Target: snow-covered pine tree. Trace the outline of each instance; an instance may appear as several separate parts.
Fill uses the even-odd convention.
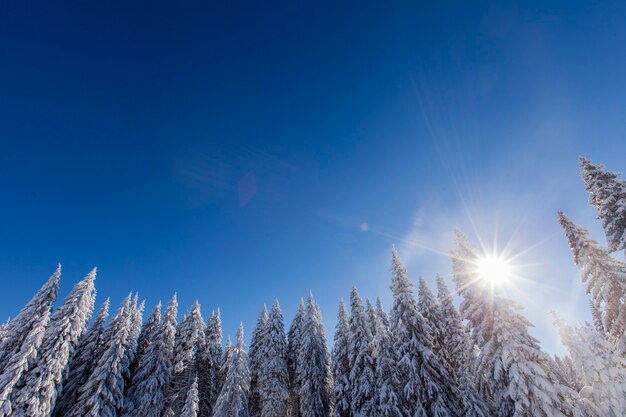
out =
[[[53,415],[56,417],[63,417],[68,413],[71,406],[77,401],[79,393],[79,388],[85,385],[102,352],[104,344],[103,336],[105,323],[109,314],[110,300],[107,298],[96,315],[95,319],[87,331],[80,340],[76,349],[69,363],[69,370],[63,377],[63,388],[57,401],[55,406]]]
[[[379,297],[377,297],[376,302],[376,313],[378,318],[381,322],[381,323],[388,331],[389,327],[389,320],[387,315],[383,308],[382,303]]]
[[[334,401],[333,411],[332,415],[335,417],[351,417],[351,410],[350,405],[351,399],[350,376],[349,350],[350,346],[350,331],[348,315],[346,311],[345,303],[342,298],[340,302],[335,330],[331,366],[332,364],[333,386],[332,392]]]
[[[42,344],[38,350],[36,362],[22,377],[21,381],[13,392],[12,399],[14,411],[11,415],[15,417],[48,417],[51,413],[61,388],[61,382],[63,373],[80,337],[84,332],[93,311],[95,299],[95,291],[94,282],[96,275],[95,267],[83,280],[77,283],[53,315],[45,330]]]
[[[45,329],[49,322],[52,303],[56,300],[61,270],[59,265],[57,269],[43,286],[14,319],[8,323],[6,335],[0,346],[0,416],[11,416],[12,409],[10,397],[14,388],[21,378],[24,372],[31,367],[44,337]]]
[[[259,384],[260,388],[261,410],[261,417],[284,417],[288,415],[289,407],[289,395],[287,357],[287,340],[284,328],[283,317],[278,300],[275,300],[266,324],[263,338],[262,353],[261,357],[266,359],[260,363]]]
[[[375,385],[375,365],[373,357],[373,336],[370,330],[370,322],[369,311],[363,309],[362,301],[356,288],[353,288],[350,295],[350,302],[351,310],[349,322],[350,334],[349,354],[350,382],[351,397],[350,401],[351,413],[353,417],[364,417],[372,414],[374,407],[373,401]]]
[[[453,275],[458,291],[465,299],[462,305],[462,315],[468,320],[476,338],[479,342],[480,352],[477,364],[477,371],[481,376],[484,390],[492,400],[493,414],[497,417],[548,417],[574,414],[577,397],[575,392],[560,383],[557,377],[550,368],[551,361],[547,354],[541,351],[537,340],[528,333],[528,327],[533,325],[518,312],[521,308],[511,301],[500,296],[482,282],[476,270],[476,264],[478,257],[463,235],[457,231],[456,248],[452,251]],[[481,317],[475,313],[479,311],[486,313]]]
[[[374,355],[376,359],[376,385],[374,393],[374,410],[371,416],[378,417],[403,417],[400,405],[400,397],[396,389],[399,385],[399,381],[395,380],[396,375],[395,368],[394,354],[392,351],[392,340],[388,326],[385,322],[387,317],[378,298],[377,302],[376,333],[374,341]]]
[[[322,320],[320,308],[315,302],[312,293],[308,299],[302,330],[296,370],[299,383],[300,415],[304,417],[330,417],[331,395],[330,355],[327,348],[326,333]]]
[[[266,359],[263,355],[263,345],[266,343],[264,339],[266,326],[268,318],[267,309],[264,304],[258,317],[256,326],[253,332],[249,350],[250,378],[250,388],[248,405],[250,414],[250,417],[259,417],[261,413],[261,388],[259,384],[261,369],[261,365]]]
[[[565,355],[561,357],[554,355],[554,365],[557,375],[563,384],[573,389],[574,391],[579,392],[583,387],[582,378],[577,369],[576,368],[574,363],[569,355]]]
[[[250,379],[247,355],[245,349],[243,337],[243,326],[241,323],[237,335],[237,343],[229,350],[227,372],[226,378],[221,392],[215,406],[213,417],[249,417],[248,402],[249,383]]]
[[[413,285],[409,280],[406,270],[394,248],[392,252],[392,278],[391,289],[393,293],[393,302],[390,320],[390,332],[392,336],[392,350],[395,364],[392,379],[399,384],[396,389],[401,396],[400,407],[405,416],[423,417],[428,416],[454,416],[454,409],[446,401],[449,397],[446,393],[447,388],[444,384],[449,378],[443,365],[432,351],[432,331],[428,323],[419,311],[415,297],[412,289]]]
[[[486,403],[478,393],[476,378],[473,373],[474,361],[473,346],[470,341],[468,332],[457,310],[452,301],[452,297],[444,280],[441,276],[437,275],[436,279],[438,292],[438,302],[437,307],[440,319],[439,326],[442,337],[442,348],[451,374],[460,390],[460,398],[461,414],[465,417],[487,417],[489,413]]]
[[[104,350],[91,373],[85,384],[79,388],[79,395],[77,401],[63,417],[115,417],[120,412],[123,405],[124,380],[123,373],[123,365],[128,345],[128,339],[131,335],[133,318],[135,310],[129,294],[124,300],[121,306],[111,320],[104,333]]]
[[[220,390],[220,394],[223,387],[225,381],[228,374],[228,368],[230,364],[230,356],[232,352],[233,347],[230,336],[227,336],[226,342],[223,350],[222,355],[220,362],[220,384],[219,382]]]
[[[299,353],[302,341],[302,333],[304,324],[305,312],[305,307],[304,302],[301,298],[287,335],[288,339],[288,351],[287,358],[289,374],[290,399],[291,405],[291,417],[301,417],[300,410],[300,383],[297,371],[298,367]]]
[[[440,373],[441,383],[441,394],[445,395],[444,402],[452,412],[456,416],[464,415],[460,401],[460,392],[455,370],[450,361],[450,356],[446,346],[444,336],[449,330],[445,325],[445,318],[442,314],[443,312],[430,287],[424,279],[420,277],[418,291],[418,308],[422,315],[430,325],[432,345],[432,351],[442,365],[445,372]]]
[[[146,356],[151,344],[153,344],[161,327],[161,302],[159,301],[150,314],[146,322],[141,329],[137,341],[137,347],[134,359],[130,366],[131,381],[132,381],[137,370],[143,360],[145,360]],[[133,385],[127,387],[129,390]]]
[[[204,351],[205,347],[205,337],[204,333],[205,327],[204,321],[201,313],[200,304],[196,301],[177,327],[176,334],[173,357],[173,368],[169,386],[166,396],[164,407],[164,415],[180,415],[189,387],[193,381],[193,377],[197,371],[196,361],[200,353]]]
[[[601,248],[595,240],[591,239],[587,231],[574,223],[559,211],[558,217],[568,239],[571,250],[574,256],[574,262],[581,270],[581,280],[587,284],[587,291],[591,296],[593,305],[598,309],[601,314],[602,329],[598,328],[606,335],[608,340],[615,346],[621,346],[625,345],[626,322],[620,318],[626,316],[626,263],[613,258],[605,249]]]
[[[181,417],[198,417],[199,407],[198,382],[198,378],[199,377],[195,376],[191,385],[188,391],[184,405],[181,413]]]
[[[598,218],[602,221],[608,245],[609,251],[626,250],[626,181],[618,179],[619,173],[607,172],[602,164],[594,164],[591,160],[581,157],[580,159],[581,173],[586,189],[590,193],[589,203],[595,206],[598,211]]]
[[[139,302],[138,297],[138,293],[136,293],[132,303],[132,307],[129,337],[126,340],[126,345],[124,351],[124,357],[122,363],[122,372],[124,380],[125,392],[131,384],[131,380],[132,376],[131,371],[131,367],[134,361],[136,355],[138,344],[138,338],[142,328],[143,316],[143,312],[145,305],[145,301]]]
[[[367,324],[369,328],[372,335],[372,341],[375,337],[376,333],[376,311],[374,307],[369,298],[368,297],[365,301],[366,307],[365,305],[365,309],[367,320]]]
[[[589,406],[595,416],[610,417],[620,417],[626,415],[626,359],[612,352],[612,346],[596,331],[590,325],[574,328],[566,325],[562,321],[557,319],[555,323],[559,328],[562,342],[568,349],[577,369],[580,370],[585,386],[581,391],[584,403]]]
[[[220,371],[222,352],[222,333],[220,312],[219,308],[212,312],[207,322],[205,332],[206,348],[202,358],[202,363],[198,370],[198,380],[200,396],[199,417],[210,417],[221,388],[220,383]]]

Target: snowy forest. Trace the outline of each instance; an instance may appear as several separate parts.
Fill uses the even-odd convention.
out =
[[[163,309],[160,303],[144,316],[145,303],[134,293],[129,294],[109,318],[109,299],[96,308],[95,269],[76,285],[55,310],[61,270],[60,266],[19,313],[0,327],[0,417],[331,417],[528,417],[577,416],[618,417],[626,415],[626,262],[626,181],[598,164],[581,157],[581,177],[606,235],[606,246],[592,239],[587,231],[560,212],[557,216],[589,296],[592,324],[569,323],[556,315],[553,321],[569,354],[553,357],[542,351],[538,340],[529,333],[530,322],[524,317],[522,308],[479,279],[475,265],[480,253],[459,231],[455,231],[455,244],[451,251],[452,283],[438,276],[433,290],[423,278],[413,283],[394,248],[391,253],[390,288],[394,297],[389,311],[377,300],[362,299],[355,287],[349,295],[349,305],[340,300],[333,340],[329,344],[320,309],[312,294],[301,301],[291,322],[286,324],[278,301],[261,311],[248,348],[241,325],[235,339],[223,341],[219,308],[210,312],[205,322],[198,301],[179,320],[176,294]],[[462,299],[458,309],[452,299],[453,290]]]

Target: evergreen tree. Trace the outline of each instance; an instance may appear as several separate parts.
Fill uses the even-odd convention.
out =
[[[332,353],[332,362],[333,388],[332,392],[334,401],[334,407],[332,415],[335,417],[351,417],[351,409],[350,405],[351,401],[350,374],[349,352],[350,344],[350,332],[349,321],[344,301],[342,299],[340,302],[335,331],[333,348]]]
[[[164,415],[180,415],[189,388],[193,381],[193,377],[197,372],[196,361],[199,356],[205,349],[205,337],[204,333],[205,327],[204,321],[201,314],[200,304],[196,301],[189,311],[181,321],[178,326],[176,332],[176,336],[173,354],[173,368],[169,388],[166,395],[164,410]]]
[[[366,299],[366,305],[365,309],[366,313],[367,325],[369,329],[372,336],[372,341],[376,335],[376,311],[374,307],[369,298]]]
[[[377,297],[376,304],[376,314],[378,318],[381,322],[381,325],[388,330],[389,328],[389,320],[387,315],[383,308],[382,303],[379,297]]]
[[[48,417],[52,411],[60,390],[62,375],[79,339],[84,332],[92,313],[95,299],[95,290],[94,283],[96,272],[95,267],[83,280],[78,283],[64,300],[62,305],[53,315],[45,331],[42,344],[38,350],[37,359],[33,367],[24,374],[21,381],[14,391],[13,402],[14,409],[12,416],[17,417]]]
[[[54,416],[59,417],[65,416],[73,405],[77,401],[80,387],[85,385],[101,354],[104,343],[103,336],[105,323],[109,314],[110,300],[106,299],[97,314],[96,317],[88,330],[80,340],[76,349],[69,363],[69,371],[64,377],[63,388],[54,409]]]
[[[145,301],[139,302],[138,297],[138,293],[136,293],[131,308],[130,331],[129,336],[126,341],[126,345],[124,351],[124,357],[122,363],[122,373],[124,380],[124,384],[126,391],[131,384],[132,373],[132,368],[137,350],[138,344],[138,338],[142,329],[143,313],[145,305]]]
[[[266,324],[263,338],[262,355],[264,361],[260,363],[259,384],[260,388],[261,410],[261,417],[284,417],[288,415],[289,405],[289,395],[287,357],[287,340],[284,328],[283,317],[278,300],[275,300]]]
[[[233,348],[230,336],[228,336],[225,344],[221,359],[220,366],[220,394],[223,387],[225,381],[228,374],[228,368],[230,364],[230,356],[232,353]]]
[[[138,368],[146,358],[146,356],[150,347],[155,341],[157,335],[161,327],[161,302],[158,302],[156,306],[154,307],[145,324],[141,329],[137,341],[137,347],[134,359],[130,366],[131,380],[133,380]]]
[[[288,351],[287,358],[289,374],[290,399],[291,405],[291,417],[301,417],[300,410],[300,390],[301,384],[297,373],[300,349],[302,342],[302,333],[304,325],[305,311],[304,301],[301,299],[298,305],[296,313],[293,319],[287,334],[288,338]]]
[[[129,295],[112,319],[105,331],[105,347],[85,385],[79,388],[79,395],[77,401],[64,417],[115,417],[120,412],[123,405],[124,380],[123,373],[123,365],[132,331],[132,327],[135,309],[131,301],[131,295]]]
[[[330,359],[326,341],[326,332],[322,320],[321,311],[310,293],[307,304],[302,330],[296,370],[297,375],[296,379],[299,383],[300,413],[301,417],[330,417],[331,399],[330,394],[331,388]]]
[[[373,401],[375,385],[375,365],[373,357],[373,336],[370,330],[370,321],[376,319],[372,317],[370,320],[369,311],[363,310],[362,301],[356,288],[353,288],[350,296],[351,312],[349,323],[350,331],[349,357],[351,398],[350,403],[352,416],[357,417],[362,417],[369,416],[373,411],[374,405]]]
[[[219,308],[212,312],[208,320],[205,332],[206,348],[205,352],[202,358],[202,364],[199,368],[199,382],[200,400],[199,417],[210,417],[221,388],[220,383],[220,371],[222,352],[222,333],[220,312]]]
[[[590,195],[589,202],[597,208],[598,212],[598,217],[602,222],[610,251],[622,250],[626,249],[626,181],[618,179],[619,173],[607,172],[602,164],[594,164],[588,159],[580,157],[581,174],[586,188]]]
[[[198,382],[198,377],[196,376],[193,381],[188,391],[185,402],[182,412],[181,417],[197,417],[199,410]]]
[[[225,381],[219,397],[216,403],[213,417],[249,417],[248,402],[248,396],[250,379],[247,355],[245,349],[243,337],[243,326],[241,323],[237,335],[237,344],[230,349],[229,348],[227,372]]]
[[[560,383],[550,367],[550,358],[540,350],[537,340],[528,333],[528,327],[532,325],[517,311],[521,309],[515,303],[500,296],[480,280],[475,267],[478,257],[463,235],[457,232],[457,246],[452,253],[453,261],[453,272],[458,292],[465,297],[463,308],[467,313],[464,318],[468,319],[479,342],[480,352],[477,369],[482,377],[484,390],[492,400],[493,414],[497,417],[522,416],[533,417],[575,414],[576,393]],[[484,311],[487,315],[483,317],[475,316],[475,311]]]
[[[419,311],[412,289],[413,285],[409,280],[406,270],[394,249],[392,253],[392,282],[391,287],[394,297],[390,320],[390,331],[392,335],[392,350],[395,356],[394,361],[396,365],[393,370],[392,380],[399,384],[396,389],[401,396],[400,406],[403,415],[419,417],[426,416],[453,416],[454,409],[446,402],[449,397],[446,392],[448,388],[443,384],[450,380],[443,365],[432,351],[432,331],[426,320]]]
[[[588,232],[568,219],[563,213],[559,212],[558,217],[568,239],[570,247],[574,256],[574,262],[581,270],[581,280],[587,284],[587,292],[591,294],[594,309],[599,311],[594,313],[597,320],[598,312],[601,316],[602,327],[597,329],[605,333],[610,342],[617,346],[623,344],[624,336],[626,332],[626,323],[621,319],[626,313],[626,264],[611,257],[607,251],[599,246],[596,241],[590,238]]]
[[[261,365],[266,359],[263,355],[263,350],[265,330],[268,318],[266,306],[264,305],[257,320],[256,326],[253,332],[249,350],[250,374],[250,380],[249,407],[250,417],[259,417],[261,414],[261,388],[259,384],[261,369]]]
[[[562,342],[566,345],[576,366],[581,371],[585,387],[580,391],[585,403],[596,416],[609,417],[618,417],[626,415],[626,359],[612,352],[612,347],[602,336],[589,325],[575,328],[566,325],[560,320],[556,320],[555,324],[559,327]]]
[[[14,388],[21,378],[24,372],[32,366],[44,337],[45,329],[49,322],[52,303],[56,300],[60,275],[60,264],[55,272],[38,292],[26,305],[16,317],[7,324],[6,335],[0,346],[0,417],[10,416],[12,412],[12,403],[10,397]]]
[[[396,389],[400,385],[395,371],[396,365],[392,348],[392,340],[389,330],[388,324],[385,323],[386,315],[379,300],[377,300],[376,335],[374,341],[374,355],[376,359],[376,387],[374,393],[374,412],[371,414],[376,417],[403,417],[400,405],[400,397]]]
[[[582,378],[575,366],[575,365],[570,356],[568,355],[561,357],[554,355],[554,368],[562,384],[563,384],[571,388],[576,392],[580,392],[583,387]]]

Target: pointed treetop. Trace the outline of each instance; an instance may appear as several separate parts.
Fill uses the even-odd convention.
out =
[[[243,350],[244,348],[244,331],[243,324],[241,321],[237,332],[237,346],[238,348]]]

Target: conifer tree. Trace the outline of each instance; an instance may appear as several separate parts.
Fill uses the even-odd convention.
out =
[[[370,330],[370,321],[375,319],[370,317],[370,311],[364,310],[362,305],[362,301],[356,288],[353,288],[350,297],[351,312],[349,321],[350,331],[349,357],[351,398],[350,403],[352,416],[357,417],[363,417],[368,416],[373,412],[374,406],[373,400],[375,385],[375,365],[373,357],[373,336]]]
[[[626,264],[610,256],[608,252],[599,246],[597,242],[591,239],[587,231],[570,220],[560,211],[558,217],[568,239],[570,247],[574,256],[574,262],[581,270],[581,280],[587,284],[587,292],[591,294],[592,302],[592,311],[596,320],[600,314],[602,327],[597,329],[607,335],[608,340],[616,346],[623,344],[624,336],[626,332],[626,322],[620,318],[626,315]]]
[[[153,309],[146,322],[141,329],[137,341],[137,347],[134,359],[130,366],[131,380],[133,379],[138,367],[141,366],[142,361],[145,360],[146,356],[151,344],[155,342],[156,337],[161,327],[161,304],[160,300]]]
[[[469,321],[480,348],[477,370],[482,377],[483,389],[492,401],[493,413],[496,417],[523,416],[532,417],[550,417],[556,415],[572,415],[575,411],[576,394],[558,381],[557,377],[550,368],[550,358],[540,350],[537,340],[528,333],[528,327],[532,325],[519,313],[520,307],[497,294],[481,281],[475,266],[478,258],[473,248],[461,233],[457,232],[457,245],[452,253],[453,263],[453,275],[458,291],[465,299],[462,306],[465,318]],[[482,317],[474,314],[478,311],[483,311],[486,315]]]
[[[264,361],[259,364],[260,368],[259,379],[261,406],[261,417],[283,417],[288,415],[289,405],[289,395],[287,357],[287,340],[284,328],[283,317],[278,300],[275,300],[265,327],[263,339],[262,354]]]
[[[302,342],[302,333],[304,325],[305,311],[304,301],[301,299],[298,305],[296,313],[293,319],[287,334],[288,338],[288,351],[287,358],[289,374],[290,399],[291,405],[291,417],[301,417],[300,410],[300,390],[301,384],[297,374],[299,353]]]
[[[24,372],[27,371],[36,357],[39,348],[43,340],[45,329],[49,322],[52,303],[56,300],[61,269],[60,264],[55,272],[38,292],[26,305],[16,317],[7,324],[6,335],[0,346],[0,416],[10,416],[12,412],[12,405],[10,397],[14,388],[21,378]]]
[[[332,415],[335,417],[351,417],[351,409],[350,405],[351,401],[350,374],[349,352],[350,344],[350,332],[348,315],[346,311],[345,303],[342,298],[340,302],[335,331],[331,365],[332,363],[333,388],[332,392],[334,401],[334,406]]]
[[[229,351],[228,358],[227,375],[222,390],[215,406],[213,417],[249,417],[248,402],[249,385],[250,379],[247,355],[245,349],[243,337],[243,326],[241,323],[237,335],[237,343]]]
[[[326,333],[322,320],[321,311],[310,293],[308,300],[302,330],[297,362],[297,380],[299,384],[300,416],[305,417],[330,417],[331,399],[331,393],[330,356],[327,348]]]
[[[193,382],[190,387],[187,394],[184,406],[182,410],[181,417],[198,417],[199,407],[198,382],[198,378],[199,377],[195,376]]]
[[[619,173],[607,172],[602,164],[593,164],[591,160],[581,157],[580,159],[581,173],[586,189],[590,195],[589,202],[597,208],[598,212],[598,218],[602,221],[608,245],[609,251],[626,250],[626,181],[618,179]]]
[[[376,314],[379,320],[381,321],[381,325],[388,330],[389,328],[389,320],[387,315],[383,308],[382,303],[379,297],[377,297],[376,304]]]
[[[136,354],[138,345],[138,338],[141,332],[143,318],[142,316],[145,305],[145,301],[139,303],[138,298],[138,293],[136,293],[132,304],[132,307],[129,338],[127,338],[122,365],[122,374],[124,379],[125,393],[131,385],[132,372],[132,368]]]
[[[253,332],[249,350],[250,374],[250,380],[249,407],[250,417],[259,417],[261,414],[261,388],[259,384],[261,369],[261,365],[266,359],[263,355],[263,346],[266,342],[264,339],[266,325],[268,318],[266,306],[264,304],[257,320],[256,326]]]
[[[63,388],[54,409],[54,416],[61,417],[65,416],[69,411],[70,407],[77,401],[79,393],[79,388],[85,385],[102,352],[104,327],[106,321],[109,313],[110,300],[107,298],[98,312],[93,322],[87,331],[80,340],[76,349],[69,363],[69,371],[64,377]]]
[[[400,405],[400,397],[396,389],[400,385],[395,370],[396,366],[392,349],[392,340],[389,330],[388,324],[385,324],[386,315],[379,300],[377,300],[376,335],[374,341],[374,355],[376,359],[376,387],[374,393],[374,412],[371,414],[376,417],[403,417]]]
[[[79,339],[85,330],[92,313],[95,299],[95,291],[94,282],[96,275],[95,267],[84,279],[77,284],[64,300],[59,309],[53,314],[44,334],[42,344],[39,348],[35,364],[22,376],[22,380],[14,390],[13,401],[14,408],[12,416],[17,417],[48,417],[51,413],[61,388],[61,382],[63,373]]]
[[[557,375],[562,383],[577,392],[580,392],[583,387],[582,378],[577,369],[576,368],[574,363],[569,355],[565,355],[561,357],[554,355],[554,365]]]
[[[390,331],[392,335],[392,349],[395,363],[393,380],[399,384],[396,389],[401,396],[400,407],[405,416],[453,416],[453,409],[445,401],[450,397],[446,393],[447,388],[443,383],[449,380],[446,370],[432,350],[432,331],[426,320],[419,311],[412,289],[413,285],[409,280],[406,270],[402,264],[395,249],[392,250],[392,282],[391,287],[394,297],[390,320]]]
[[[372,341],[375,337],[376,333],[376,311],[374,307],[369,298],[368,297],[365,301],[366,306],[365,307],[367,322],[367,324],[370,330],[370,332],[372,336]]]
[[[199,417],[210,417],[221,388],[220,383],[220,372],[222,352],[222,333],[220,312],[219,308],[212,312],[208,320],[205,332],[206,348],[204,355],[202,357],[202,364],[199,368],[199,384],[200,400]]]

